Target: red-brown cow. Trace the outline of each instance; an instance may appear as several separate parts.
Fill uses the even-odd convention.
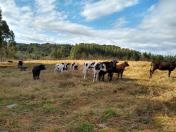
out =
[[[176,67],[176,62],[152,62],[151,65],[150,74],[150,78],[152,78],[152,74],[153,74],[155,70],[159,69],[160,70],[168,70],[168,77],[170,77],[171,73]]]
[[[122,78],[124,70],[126,69],[124,68],[129,66],[129,65],[127,61],[124,62],[120,64],[117,64],[116,67],[116,71],[115,69],[114,73],[118,73],[118,78],[121,77]]]

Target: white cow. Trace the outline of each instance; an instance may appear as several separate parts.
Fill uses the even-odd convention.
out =
[[[56,64],[54,70],[54,72],[62,72],[68,70],[68,67],[69,63],[66,64],[62,63],[60,64]]]

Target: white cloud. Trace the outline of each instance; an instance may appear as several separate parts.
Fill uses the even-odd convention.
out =
[[[134,5],[138,3],[138,0],[110,0],[112,1],[108,0],[100,0],[100,1],[89,3],[88,1],[85,5],[83,10],[84,11],[80,14],[86,18],[86,20],[93,20],[99,18],[103,16],[109,15],[113,13],[118,12],[126,8],[127,7]]]
[[[116,19],[114,23],[113,22],[113,27],[117,28],[122,27],[123,27],[129,22],[123,17]]]
[[[83,25],[75,23],[70,22],[65,14],[56,10],[56,0],[48,0],[46,3],[42,0],[35,0],[35,3],[34,3],[36,10],[32,10],[34,9],[28,5],[20,7],[16,6],[15,0],[0,0],[0,6],[3,12],[3,19],[7,20],[10,27],[15,33],[16,38],[17,42],[24,42],[28,43],[33,42],[38,42],[42,43],[46,42],[67,43],[92,42],[103,44],[116,44],[122,47],[131,48],[143,51],[150,51],[154,53],[171,54],[176,54],[176,13],[175,15],[176,10],[175,6],[176,4],[176,0],[160,0],[157,4],[152,6],[145,14],[146,15],[142,21],[137,27],[133,28],[125,28],[124,25],[128,22],[123,18],[117,18],[114,24],[116,23],[116,28],[108,29],[97,29]],[[46,7],[49,9],[42,9]]]

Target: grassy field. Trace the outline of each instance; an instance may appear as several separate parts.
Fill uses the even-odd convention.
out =
[[[27,131],[56,132],[67,132],[65,131],[74,132],[125,132],[132,131],[158,132],[156,131],[165,132],[172,132],[176,131],[176,71],[172,72],[171,78],[167,78],[167,72],[157,71],[150,80],[149,77],[150,62],[129,62],[130,66],[125,70],[124,79],[120,80],[114,75],[112,82],[92,82],[92,75],[90,72],[87,80],[83,80],[82,67],[80,67],[79,71],[70,71],[63,73],[54,74],[53,71],[55,61],[26,61],[25,64],[30,68],[26,71],[20,71],[15,67],[0,68],[0,130],[5,129],[12,131],[23,132]],[[32,80],[32,75],[31,70],[34,63],[46,63],[46,70],[41,73],[41,79],[37,81]],[[83,63],[83,61],[78,61],[79,65]],[[13,108],[7,108],[11,106]]]

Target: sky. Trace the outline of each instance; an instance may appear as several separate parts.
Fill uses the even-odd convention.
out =
[[[6,20],[10,28],[14,31],[17,42],[22,43],[58,43],[73,44],[85,42],[86,43],[108,44],[120,46],[120,47],[133,49],[144,52],[144,51],[156,54],[172,55],[176,55],[176,0],[0,0],[0,7],[2,11],[3,19]]]

